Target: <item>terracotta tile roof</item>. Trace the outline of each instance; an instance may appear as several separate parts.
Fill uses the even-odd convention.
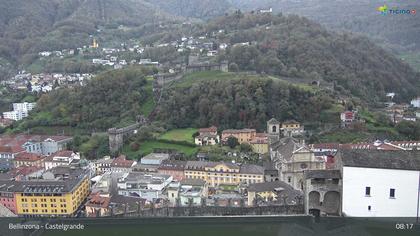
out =
[[[43,168],[42,167],[30,166],[23,166],[16,168],[12,169],[7,173],[9,173],[14,176],[21,175],[25,176],[41,170],[43,170]]]
[[[249,142],[252,144],[268,144],[268,137],[266,133],[257,133],[254,139]]]
[[[217,127],[213,126],[212,126],[208,128],[201,128],[199,129],[199,133],[212,133],[217,132]]]
[[[17,141],[23,143],[30,141],[35,142],[40,142],[44,141],[48,139],[51,139],[55,141],[61,141],[69,139],[73,139],[72,138],[71,136],[51,135],[39,135],[35,134],[31,135],[23,134],[19,134],[15,135],[4,135],[0,136],[0,143],[6,142]]]
[[[127,156],[121,155],[119,157],[115,158],[111,164],[111,167],[120,167],[129,168],[133,166],[134,162],[133,160],[127,160],[126,157]]]
[[[43,159],[45,158],[38,154],[25,152],[21,152],[21,153],[16,154],[14,158],[15,161],[24,161],[33,162],[38,161]]]
[[[55,153],[51,154],[51,156],[58,157],[71,157],[71,156],[74,152],[70,150],[63,150],[59,151]]]
[[[99,192],[97,193],[91,194],[86,204],[86,206],[96,207],[107,208],[109,207],[110,202],[111,198],[109,197],[100,196]]]
[[[26,150],[19,145],[7,146],[9,145],[1,145],[0,148],[0,153],[11,153],[15,154],[18,153],[23,152]]]

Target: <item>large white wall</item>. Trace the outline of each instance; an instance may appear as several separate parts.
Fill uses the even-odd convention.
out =
[[[419,171],[398,170],[388,169],[369,168],[349,167],[343,167],[343,176],[342,211],[345,216],[374,217],[416,217],[417,213],[417,206],[419,186]],[[390,198],[390,188],[395,189],[395,199]],[[365,195],[365,187],[371,187],[370,193],[370,197]],[[370,204],[371,210],[367,210]]]

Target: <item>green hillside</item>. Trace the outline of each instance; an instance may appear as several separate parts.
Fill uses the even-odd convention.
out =
[[[146,115],[142,112],[150,112],[150,108],[145,108],[150,101],[153,100],[148,83],[145,77],[150,72],[139,68],[128,68],[126,69],[106,72],[97,76],[90,81],[83,87],[60,89],[41,96],[37,103],[37,108],[29,118],[17,123],[13,129],[16,132],[34,128],[40,126],[55,127],[53,126],[64,127],[69,126],[76,130],[80,130],[81,133],[89,134],[92,132],[101,132],[113,127],[118,127],[133,123],[138,115]]]
[[[222,29],[226,33],[219,35],[220,41],[232,44],[248,42],[252,45],[245,46],[234,46],[219,58],[227,59],[241,70],[254,71],[282,76],[304,78],[312,80],[321,80],[336,84],[337,89],[346,90],[370,103],[374,103],[383,98],[386,92],[392,91],[397,93],[402,99],[407,101],[419,93],[420,89],[420,76],[407,64],[373,43],[367,38],[345,33],[341,34],[330,32],[320,25],[305,18],[292,15],[287,17],[278,15],[235,13],[209,22],[205,27],[205,32],[210,33]]]

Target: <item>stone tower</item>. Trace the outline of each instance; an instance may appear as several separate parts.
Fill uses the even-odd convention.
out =
[[[274,117],[267,122],[267,131],[269,138],[270,142],[278,140],[280,137],[280,123],[281,122],[277,121]]]

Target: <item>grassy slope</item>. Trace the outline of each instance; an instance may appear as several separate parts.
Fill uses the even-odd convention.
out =
[[[143,115],[148,116],[154,110],[155,104],[153,97],[153,77],[147,77],[147,83],[145,87],[144,86],[146,93],[147,91],[147,96],[148,98],[146,102],[141,106],[140,111],[141,111]]]
[[[180,141],[185,141],[193,144],[194,143],[193,134],[197,132],[199,130],[195,128],[187,128],[185,129],[175,129],[167,132],[162,135],[161,135],[159,139],[165,140]]]
[[[154,149],[174,149],[180,152],[185,154],[187,156],[191,156],[197,152],[199,148],[195,147],[191,147],[177,144],[170,144],[158,141],[146,141],[140,144],[140,149],[137,151],[132,151],[128,145],[124,146],[122,151],[128,158],[133,159],[137,159],[142,156],[146,155],[153,152]]]

